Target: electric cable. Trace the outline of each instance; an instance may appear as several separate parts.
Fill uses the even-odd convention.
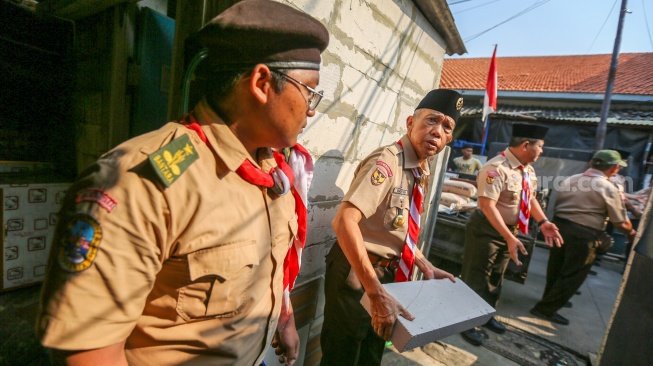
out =
[[[651,36],[651,32],[648,23],[647,15],[645,6],[645,2],[646,1],[642,0],[643,12],[646,26],[648,35],[649,41],[651,44],[651,49],[653,52],[653,40]]]
[[[612,13],[617,2],[617,0],[615,0],[612,7],[611,8],[609,13],[596,35],[589,48],[588,48],[586,52],[589,53],[595,42],[599,36],[603,28],[606,24]]]
[[[543,5],[549,2],[551,0],[544,0],[540,1],[538,0],[532,5],[516,14],[505,20],[491,27],[472,36],[464,40],[464,42],[470,41],[486,33],[491,30],[496,28],[514,19],[535,9],[538,7]]]

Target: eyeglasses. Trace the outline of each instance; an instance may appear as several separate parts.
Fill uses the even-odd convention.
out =
[[[308,103],[309,111],[314,111],[320,102],[323,97],[323,91],[317,91],[304,83],[284,73],[276,71],[276,73],[286,78],[295,82],[304,87],[309,91],[310,95],[308,99]]]

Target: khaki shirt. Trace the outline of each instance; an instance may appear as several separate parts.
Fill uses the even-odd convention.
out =
[[[473,175],[478,170],[482,169],[482,164],[478,159],[471,157],[466,160],[462,156],[452,159],[456,167],[456,171],[460,173]]]
[[[555,204],[555,216],[601,231],[605,230],[606,220],[616,223],[627,221],[627,211],[620,191],[600,170],[588,169],[585,173],[574,175],[564,180],[561,184]]]
[[[401,139],[403,148],[396,143],[388,146],[378,148],[362,161],[355,171],[355,175],[351,185],[343,200],[351,203],[361,211],[364,217],[359,223],[360,228],[367,251],[385,258],[397,257],[401,255],[408,228],[409,211],[415,179],[411,169],[420,167],[419,161],[408,136],[404,135]],[[404,218],[404,225],[397,228],[392,224],[400,213]],[[423,174],[423,181],[427,181],[430,173],[426,164]]]
[[[244,181],[234,172],[243,161],[251,158],[240,142],[203,99],[193,112],[213,148],[201,141],[195,132],[177,123],[169,123],[158,130],[129,140],[102,157],[69,191],[62,210],[52,250],[37,323],[37,333],[44,346],[64,350],[82,350],[104,347],[127,340],[125,350],[129,363],[135,365],[167,365],[189,363],[196,365],[259,365],[275,331],[281,304],[284,260],[297,226],[293,196],[289,194],[280,197],[270,191]],[[169,187],[163,187],[147,157],[173,140],[188,138],[193,148],[184,148],[186,160],[196,153],[198,157]],[[65,249],[79,223],[91,223],[91,246],[97,246],[96,255],[85,255],[88,269],[68,270],[75,256]],[[259,162],[253,162],[267,172],[276,165],[270,150],[259,149]],[[168,157],[178,159],[183,154],[172,151]]]
[[[498,155],[487,162],[480,170],[477,177],[478,197],[486,197],[497,202],[496,207],[501,215],[506,225],[510,226],[517,225],[518,221],[521,199],[523,174],[520,168],[522,165],[512,152],[508,148],[502,153],[505,155]],[[530,179],[531,197],[535,197],[537,185],[537,177],[532,167],[529,163],[525,168],[529,173]]]

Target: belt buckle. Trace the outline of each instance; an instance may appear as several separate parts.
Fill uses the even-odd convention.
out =
[[[389,267],[395,269],[397,269],[399,265],[400,258],[399,257],[395,257],[389,261],[388,266]]]

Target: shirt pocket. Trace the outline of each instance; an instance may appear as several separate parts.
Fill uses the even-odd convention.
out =
[[[384,216],[383,222],[386,229],[393,231],[407,231],[408,224],[410,203],[409,202],[409,196],[407,195],[392,193],[390,199],[389,206],[386,210]],[[400,214],[403,218],[403,225],[398,227],[394,225],[395,221]]]
[[[216,247],[193,252],[188,255],[188,260],[190,283],[179,290],[176,310],[179,315],[187,321],[216,317],[232,317],[239,313],[247,304],[248,294],[247,290],[252,281],[255,266],[259,264],[256,247],[256,241],[250,240],[241,240]]]
[[[506,198],[509,203],[514,204],[519,202],[521,198],[522,186],[520,181],[510,179],[506,183]]]

